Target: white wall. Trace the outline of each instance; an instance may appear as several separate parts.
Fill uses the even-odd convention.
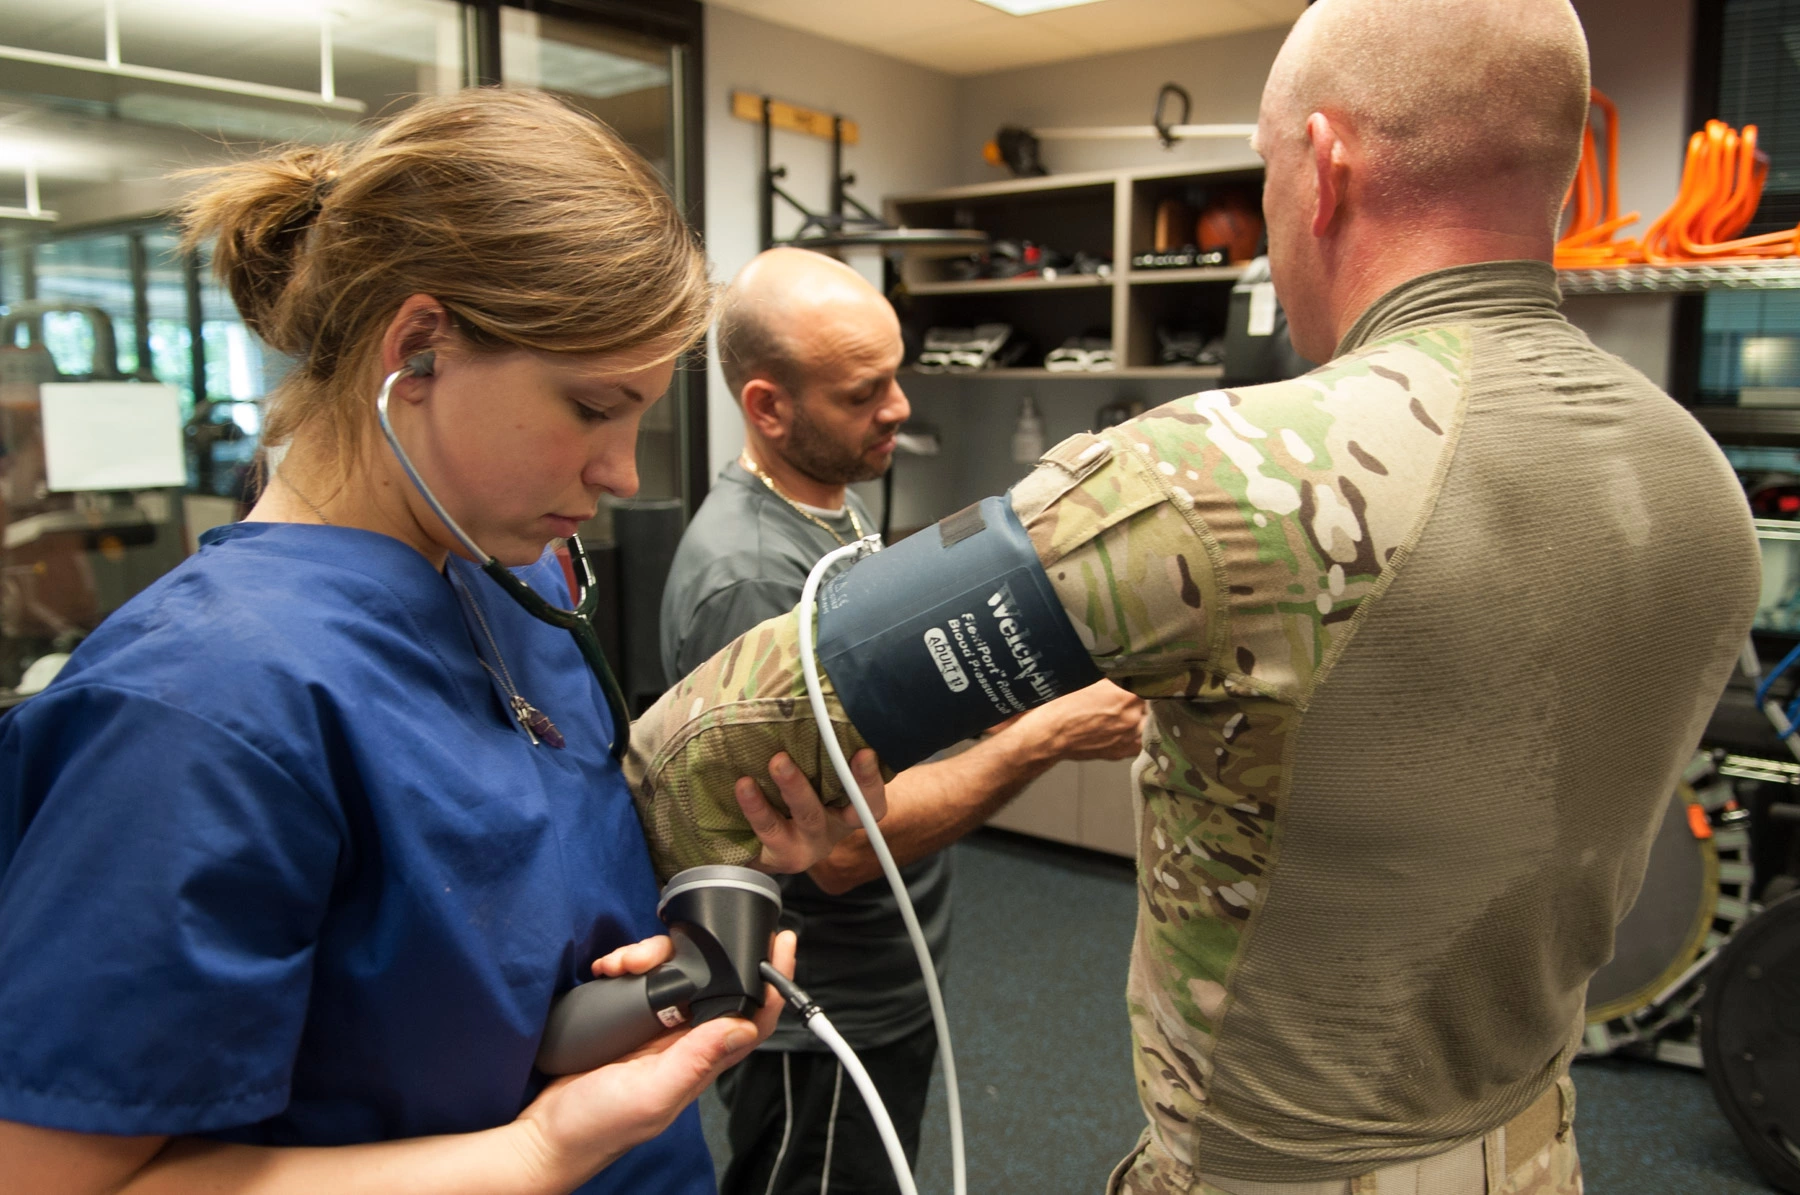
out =
[[[1169,81],[1184,87],[1193,99],[1193,123],[1254,123],[1268,70],[1285,37],[1286,28],[1277,28],[983,75],[962,79],[958,99],[957,166],[962,183],[1006,179],[1006,171],[986,165],[980,148],[1003,125],[1066,127],[1149,124],[1160,85]],[[1165,151],[1154,138],[1140,141],[1050,141],[1042,145],[1045,164],[1053,173],[1163,165],[1212,164],[1234,165],[1257,160],[1243,140],[1190,140]],[[1179,105],[1171,100],[1170,118],[1179,116]]]
[[[885,193],[947,186],[957,181],[949,132],[954,126],[956,83],[953,77],[708,4],[705,10],[705,162],[706,246],[716,279],[726,283],[757,253],[761,204],[760,126],[731,115],[730,93],[744,90],[843,115],[860,126],[860,144],[844,151],[844,167],[858,176],[851,192],[876,211]],[[830,144],[818,138],[778,131],[773,135],[772,160],[789,168],[783,186],[815,211],[829,206]],[[715,475],[742,447],[742,418],[714,363],[708,378],[709,458]],[[776,237],[792,235],[800,217],[777,211]]]

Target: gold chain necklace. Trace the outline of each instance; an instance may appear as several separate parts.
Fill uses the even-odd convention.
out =
[[[774,480],[746,452],[740,454],[739,463],[750,473],[760,479],[767,488],[803,518],[827,532],[838,544],[843,545],[853,541],[845,541],[839,532],[829,524],[803,507],[779,488]],[[846,494],[844,507],[849,516],[856,541],[865,538],[867,534]]]

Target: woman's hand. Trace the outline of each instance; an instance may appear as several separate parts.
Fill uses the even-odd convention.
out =
[[[518,1148],[543,1189],[566,1191],[581,1184],[633,1146],[660,1134],[726,1068],[746,1058],[756,1044],[773,1032],[782,1001],[773,987],[765,986],[765,1002],[753,1021],[727,1016],[669,1033],[624,1058],[591,1071],[554,1080],[513,1124]],[[674,952],[669,938],[661,936],[618,949],[592,964],[597,978],[643,973],[668,960]],[[771,962],[785,975],[793,975],[796,940],[793,931],[782,931],[772,939]]]
[[[736,782],[735,797],[762,846],[762,852],[751,866],[769,873],[795,873],[806,871],[824,859],[841,839],[861,826],[853,804],[836,809],[825,808],[806,777],[784,752],[771,758],[769,774],[779,790],[789,813],[784,816],[763,797],[754,780],[745,776]],[[879,821],[886,813],[885,789],[873,750],[865,748],[851,758],[851,769],[875,818]]]

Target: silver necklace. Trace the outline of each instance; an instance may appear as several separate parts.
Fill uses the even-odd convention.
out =
[[[507,695],[510,709],[534,746],[541,741],[552,748],[561,749],[566,746],[565,738],[549,717],[522,696],[514,683],[495,638],[486,621],[474,592],[449,572],[453,584],[467,599],[499,665],[499,672],[482,657],[477,644],[477,660]]]
[[[848,544],[839,532],[828,523],[802,507],[797,501],[781,491],[772,477],[768,474],[745,452],[740,455],[740,464],[749,472],[760,479],[767,488],[803,518],[824,530],[841,546]],[[865,538],[867,534],[846,494],[845,509],[849,515],[855,539]]]
[[[321,524],[329,526],[333,525],[330,520],[326,517],[319,506],[315,503],[289,479],[281,469],[277,468],[276,475],[288,489],[298,496],[301,500],[319,520]]]
[[[510,709],[534,746],[541,741],[553,748],[560,749],[566,747],[566,740],[551,719],[522,696],[513,682],[503,656],[472,590],[455,578],[454,573],[448,573],[455,587],[465,596],[499,664],[498,673],[481,655],[477,644],[477,661],[507,695]],[[278,469],[276,475],[310,509],[323,525],[333,525],[316,504]]]

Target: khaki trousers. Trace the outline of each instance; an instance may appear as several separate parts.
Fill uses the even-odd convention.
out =
[[[1107,1187],[1108,1195],[1582,1195],[1580,1168],[1572,1128],[1574,1100],[1573,1084],[1565,1076],[1519,1116],[1488,1134],[1431,1157],[1384,1167],[1370,1174],[1348,1179],[1294,1182],[1235,1179],[1201,1172],[1197,1175],[1163,1151],[1146,1130],[1135,1151],[1113,1172]]]

